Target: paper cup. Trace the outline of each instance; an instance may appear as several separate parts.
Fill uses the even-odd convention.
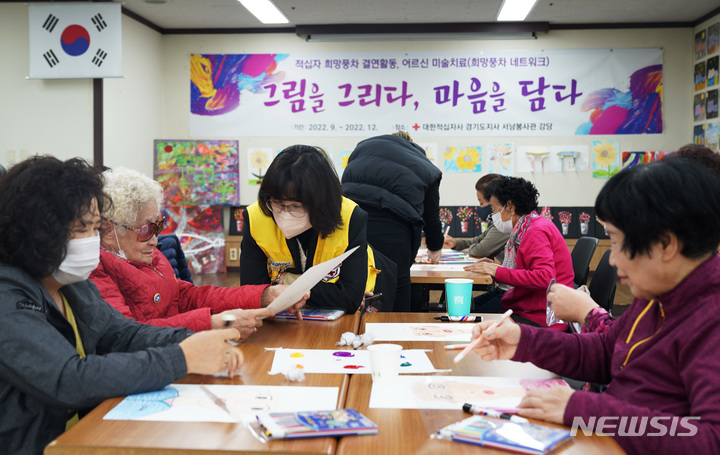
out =
[[[447,307],[449,316],[469,316],[471,310],[473,281],[470,279],[445,279]]]
[[[371,372],[373,381],[379,384],[387,384],[392,382],[397,378],[400,365],[400,353],[403,349],[401,345],[395,344],[372,344],[366,348],[370,353]]]

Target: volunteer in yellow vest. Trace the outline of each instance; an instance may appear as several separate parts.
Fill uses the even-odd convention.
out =
[[[259,189],[258,201],[247,208],[241,248],[240,270],[241,284],[288,283],[312,266],[332,258],[356,246],[361,247],[312,289],[306,305],[323,308],[338,308],[350,313],[355,312],[362,302],[365,290],[372,292],[378,271],[374,267],[372,251],[368,247],[366,237],[367,214],[353,202],[343,197],[340,182],[325,152],[319,148],[303,145],[294,145],[283,150],[271,163]]]

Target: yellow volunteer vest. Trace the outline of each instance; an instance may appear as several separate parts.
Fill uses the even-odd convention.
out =
[[[285,238],[271,216],[267,216],[260,210],[259,201],[247,207],[250,225],[250,234],[267,257],[267,270],[270,278],[273,282],[281,272],[294,267],[294,262]],[[346,251],[348,246],[348,232],[351,215],[357,205],[349,199],[343,197],[341,212],[343,224],[324,240],[319,235],[312,264],[318,264],[336,257]],[[365,289],[370,292],[374,291],[377,276],[380,272],[375,266],[374,255],[372,250],[368,244],[368,275]],[[336,282],[340,276],[336,276],[322,280],[331,283]]]

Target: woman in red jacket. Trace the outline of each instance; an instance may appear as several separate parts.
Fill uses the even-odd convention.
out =
[[[476,298],[473,304],[473,311],[496,313],[510,309],[514,310],[513,319],[517,322],[528,323],[532,325],[546,326],[546,291],[551,279],[555,278],[557,283],[572,286],[574,276],[571,257],[564,239],[554,224],[536,213],[538,205],[538,191],[532,183],[522,178],[504,177],[493,182],[484,189],[484,195],[493,210],[493,223],[499,231],[511,234],[505,248],[505,255],[502,266],[486,258],[466,267],[465,270],[488,274],[494,277],[498,284],[498,288]],[[551,327],[564,331],[567,324],[557,324]]]
[[[156,248],[158,235],[163,227],[164,220],[160,211],[163,199],[162,188],[157,182],[133,170],[121,168],[104,172],[105,191],[113,200],[114,209],[112,213],[105,213],[101,234],[100,264],[90,277],[100,291],[103,298],[124,315],[140,322],[157,326],[184,327],[197,331],[226,327],[227,314],[235,317],[228,325],[237,328],[243,338],[249,337],[263,323],[261,318],[274,315],[271,311],[264,308],[284,290],[285,286],[252,285],[228,288],[209,286],[196,286],[191,283],[176,279],[171,265],[162,253]],[[299,310],[306,297],[290,311]]]

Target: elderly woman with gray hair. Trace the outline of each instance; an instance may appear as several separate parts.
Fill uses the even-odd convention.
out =
[[[262,318],[274,315],[265,307],[284,290],[285,286],[250,285],[228,288],[209,286],[198,286],[176,279],[170,263],[156,247],[158,234],[163,230],[164,220],[160,210],[163,200],[162,187],[155,181],[133,170],[119,168],[103,172],[105,183],[104,191],[113,199],[114,211],[102,214],[104,219],[101,229],[101,241],[100,264],[89,278],[95,283],[104,299],[124,315],[140,322],[157,326],[184,327],[197,331],[230,327],[237,328],[243,338],[247,338],[262,325]],[[298,311],[308,296],[306,296],[289,311]]]

